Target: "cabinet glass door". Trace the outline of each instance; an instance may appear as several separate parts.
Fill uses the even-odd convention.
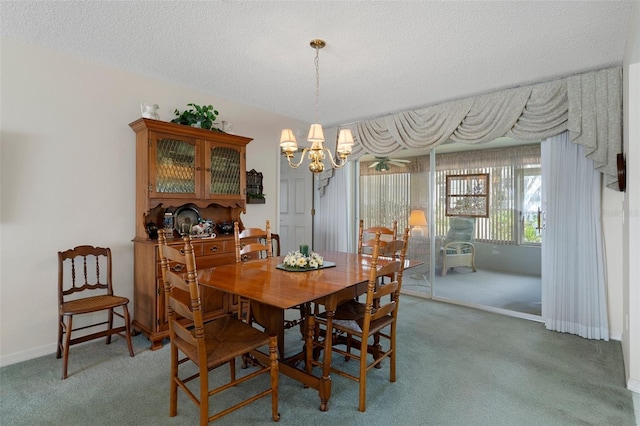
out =
[[[210,170],[208,195],[210,197],[214,195],[219,196],[227,196],[236,198],[240,196],[242,186],[241,173],[240,171],[245,169],[241,165],[241,151],[233,147],[217,146],[209,149]]]
[[[150,191],[157,197],[179,198],[184,197],[192,197],[197,193],[198,177],[196,171],[197,158],[196,155],[196,144],[195,140],[180,139],[174,136],[168,135],[157,135],[154,143],[151,149],[155,148],[155,170],[151,169],[151,186]]]

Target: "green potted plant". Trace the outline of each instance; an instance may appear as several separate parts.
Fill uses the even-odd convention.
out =
[[[220,131],[222,130],[213,127],[215,121],[218,114],[218,111],[214,109],[212,105],[200,106],[193,103],[187,104],[190,108],[181,112],[176,108],[174,112],[177,117],[170,122],[211,130]]]
[[[261,193],[254,193],[248,192],[247,195],[247,202],[250,204],[264,204],[266,201],[265,194]]]

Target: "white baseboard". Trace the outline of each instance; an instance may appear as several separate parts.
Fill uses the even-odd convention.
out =
[[[622,333],[616,332],[615,333],[610,331],[609,334],[610,340],[622,341]]]
[[[34,348],[28,350],[7,355],[4,356],[0,356],[0,367],[2,367],[37,358],[42,356],[49,355],[55,356],[57,344],[55,343],[50,344]]]
[[[627,383],[627,389],[631,390],[632,392],[639,393],[640,395],[640,380],[629,379]]]

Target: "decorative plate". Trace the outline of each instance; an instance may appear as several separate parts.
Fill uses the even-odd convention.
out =
[[[200,220],[200,216],[198,210],[193,207],[187,206],[182,206],[176,210],[175,215],[175,228],[180,235],[191,234],[191,227],[198,224]]]
[[[317,268],[299,268],[287,266],[284,264],[278,264],[275,268],[279,269],[292,272],[304,272],[317,270],[326,268],[335,267],[336,265],[334,262],[324,261],[322,266],[320,266]]]

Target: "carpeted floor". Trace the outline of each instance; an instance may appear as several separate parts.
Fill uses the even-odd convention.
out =
[[[388,362],[379,370],[371,370],[368,377],[367,412],[357,411],[357,384],[337,375],[333,375],[333,390],[329,411],[320,413],[317,393],[282,375],[280,381],[280,425],[324,425],[333,423],[343,425],[635,425],[632,395],[625,387],[620,343],[587,340],[579,337],[547,331],[538,323],[443,303],[405,296],[401,298],[398,344],[398,382],[388,383]],[[97,341],[71,349],[68,380],[60,380],[61,364],[54,354],[0,369],[0,424],[5,425],[175,425],[197,424],[197,408],[180,392],[177,418],[168,417],[168,378],[169,352],[167,346],[152,352],[144,336],[135,336],[135,358],[129,358],[123,339],[116,339],[109,347]],[[217,425],[270,424],[270,399],[263,399],[220,420]],[[287,345],[291,351],[302,344],[296,330],[289,330]],[[241,394],[255,388],[250,382],[221,397],[224,403],[235,393]],[[228,370],[224,368],[211,374],[215,378],[226,378]]]
[[[540,276],[534,276],[479,269],[475,273],[469,268],[459,267],[449,271],[445,277],[440,276],[441,269],[437,267],[435,277],[434,296],[466,303],[491,307],[533,315],[541,316],[541,280]],[[403,290],[426,294],[431,294],[431,288],[428,284],[428,270],[425,278],[420,274],[410,274],[403,282]]]

